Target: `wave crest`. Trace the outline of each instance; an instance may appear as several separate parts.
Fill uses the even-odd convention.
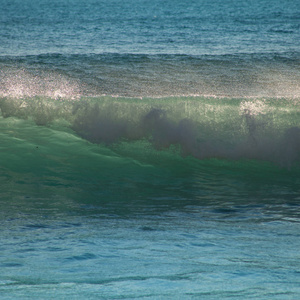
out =
[[[32,98],[0,98],[0,108],[3,117],[16,117],[26,119],[33,119],[37,125],[50,125],[54,122],[63,121],[60,126],[66,126],[72,129],[79,136],[93,143],[110,145],[125,142],[145,141],[158,150],[177,148],[183,156],[192,156],[198,159],[218,158],[231,159],[254,159],[270,161],[283,166],[289,167],[300,161],[300,142],[299,105],[285,100],[281,105],[279,99],[258,99],[254,100],[236,99],[223,99],[196,97],[169,98],[157,99],[150,98],[146,99],[118,98],[108,97],[84,98],[73,100],[34,97]]]

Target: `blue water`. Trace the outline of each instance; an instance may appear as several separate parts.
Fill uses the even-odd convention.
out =
[[[98,1],[1,0],[0,13],[0,299],[300,299],[300,47],[300,7],[297,1],[262,0],[248,1],[165,1],[121,0]]]

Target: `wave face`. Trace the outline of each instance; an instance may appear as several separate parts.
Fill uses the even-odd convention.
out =
[[[13,117],[32,121],[36,125],[51,127],[55,125],[65,131],[72,129],[74,134],[92,143],[109,145],[123,142],[132,143],[139,141],[146,141],[151,144],[153,148],[159,150],[177,147],[179,152],[184,156],[190,156],[200,159],[214,158],[235,159],[255,159],[271,161],[279,165],[289,167],[299,162],[299,105],[295,104],[295,100],[277,99],[257,99],[246,100],[223,98],[187,97],[149,98],[145,99],[101,97],[81,98],[74,100],[60,100],[43,97],[23,98],[1,98],[2,122],[6,122],[5,118]]]

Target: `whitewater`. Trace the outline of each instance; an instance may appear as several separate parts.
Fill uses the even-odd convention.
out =
[[[299,8],[295,2],[263,1],[190,1],[189,5],[180,1],[95,1],[16,1],[4,1],[0,16],[0,285],[1,299],[297,299],[300,295],[299,259],[300,181],[300,93]]]

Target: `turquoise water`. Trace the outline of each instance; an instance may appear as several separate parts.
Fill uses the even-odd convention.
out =
[[[300,295],[299,257],[300,179],[300,96],[299,8],[296,1],[281,2],[277,1],[191,1],[188,5],[180,1],[149,2],[141,1],[44,1],[4,1],[0,13],[0,234],[0,285],[1,299],[297,299]]]

